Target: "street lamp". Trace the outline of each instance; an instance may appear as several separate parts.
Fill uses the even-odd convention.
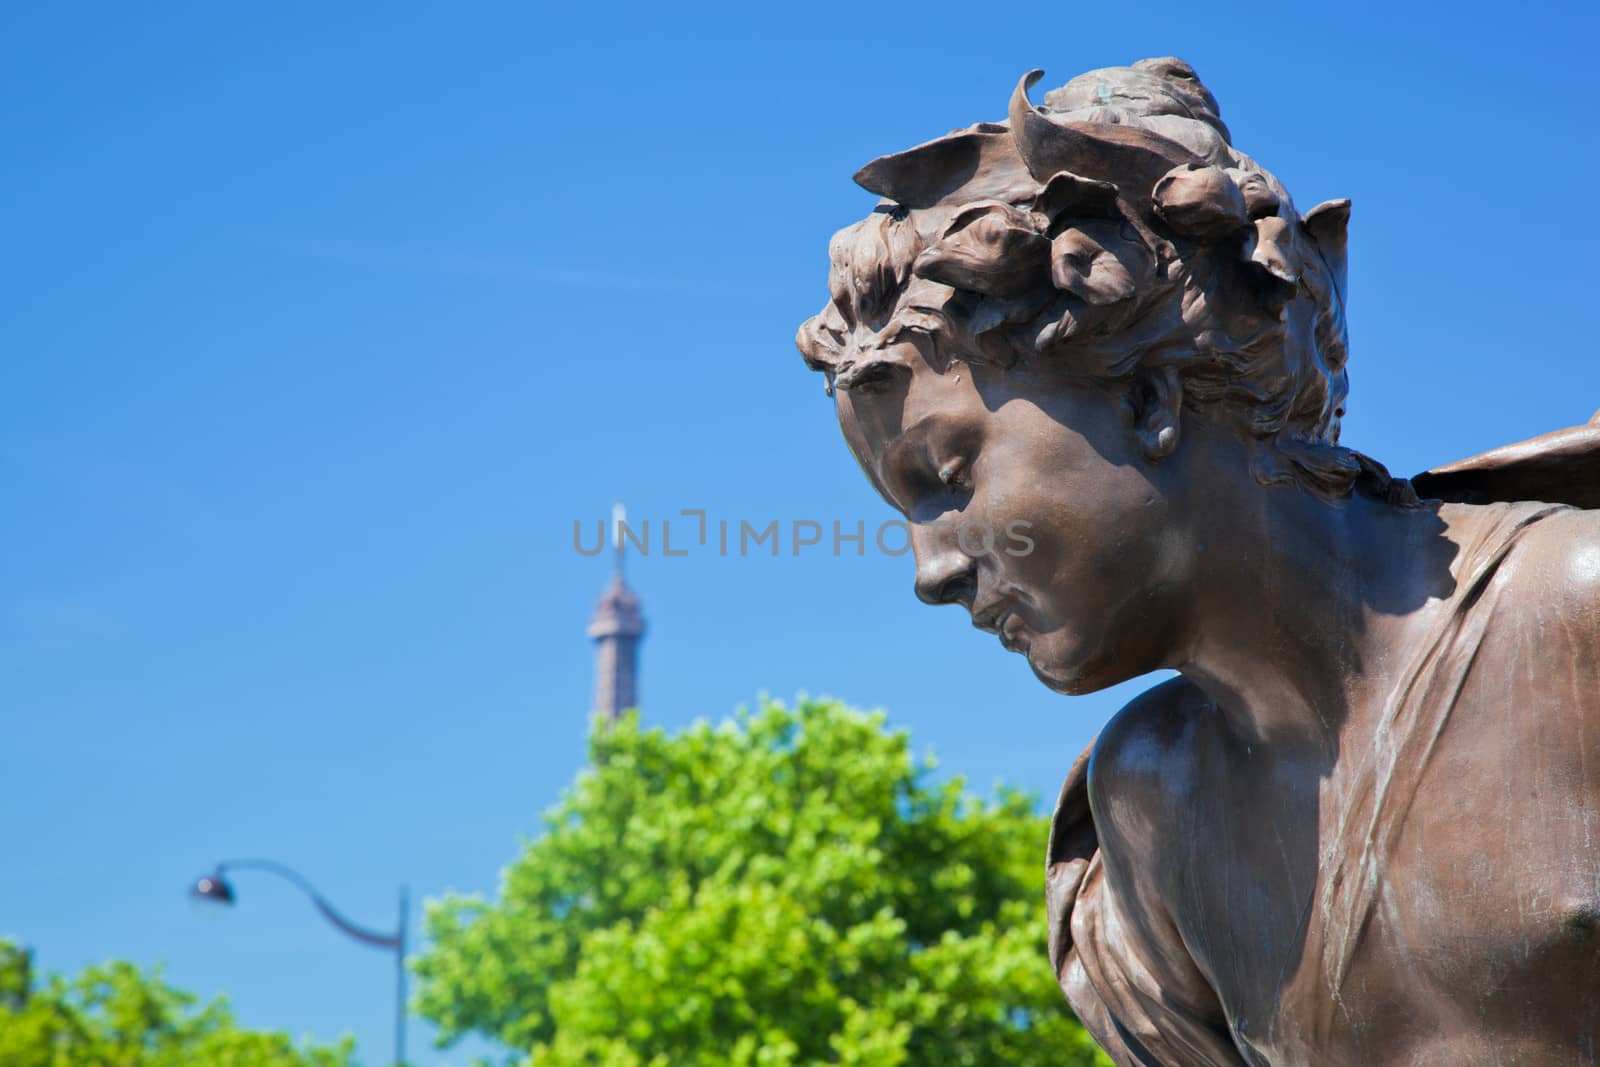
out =
[[[274,874],[292,883],[307,895],[318,910],[331,924],[353,939],[368,945],[394,951],[396,963],[396,1008],[394,1042],[396,1067],[404,1067],[406,1026],[406,980],[405,963],[408,898],[406,887],[400,886],[398,924],[394,933],[382,933],[358,925],[343,917],[301,874],[286,866],[269,860],[255,859],[236,859],[217,864],[213,872],[196,880],[190,894],[197,900],[232,906],[236,901],[236,895],[225,874],[231,870],[258,870]]]

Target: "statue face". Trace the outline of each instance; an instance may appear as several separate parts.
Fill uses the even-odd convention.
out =
[[[958,603],[969,609],[975,626],[997,634],[1008,648],[1023,653],[1040,679],[1058,692],[1086,693],[1170,664],[1186,551],[1169,513],[1163,466],[1148,459],[1136,431],[1133,406],[1114,390],[1053,375],[956,364],[942,374],[908,351],[901,354],[911,371],[838,393],[838,413],[846,439],[877,491],[911,523],[918,596],[929,603]]]

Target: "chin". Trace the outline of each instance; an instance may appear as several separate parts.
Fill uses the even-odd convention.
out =
[[[1132,669],[1124,658],[1105,655],[1103,648],[1086,653],[1080,648],[1065,649],[1058,646],[1065,644],[1064,635],[1058,632],[1042,636],[1030,646],[1027,656],[1029,665],[1036,677],[1053,691],[1067,695],[1085,695],[1103,690],[1148,672],[1150,668]]]

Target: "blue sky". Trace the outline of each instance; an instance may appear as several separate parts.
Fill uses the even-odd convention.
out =
[[[228,992],[244,1022],[330,1039],[353,1032],[371,1064],[389,1057],[389,961],[334,935],[288,887],[240,875],[241,907],[220,920],[193,915],[185,885],[221,856],[267,855],[300,867],[360,922],[389,923],[401,880],[419,897],[495,889],[499,871],[583,762],[591,654],[583,630],[608,566],[572,551],[572,522],[602,518],[619,497],[639,519],[703,507],[714,518],[875,524],[888,516],[847,457],[818,377],[803,369],[791,336],[825,296],[826,238],[874,203],[848,176],[869,158],[1002,113],[1018,75],[1040,65],[1052,86],[1085,69],[1170,53],[1188,58],[1219,98],[1238,145],[1281,176],[1301,206],[1351,196],[1352,392],[1344,439],[1404,473],[1585,419],[1600,405],[1600,358],[1594,338],[1594,14],[1573,6],[962,5],[861,5],[289,5],[8,5],[0,13],[0,185],[10,208],[0,245],[0,492],[0,748],[9,803],[0,841],[0,933],[35,945],[44,968],[68,970],[111,956],[165,963],[170,980],[203,993]],[[1053,696],[961,614],[916,603],[908,559],[787,553],[779,558],[652,557],[631,564],[651,625],[642,663],[645,717],[670,727],[804,689],[879,707],[981,789],[1003,778],[1045,796],[1130,689],[1073,700]],[[412,1028],[418,1063],[465,1061],[427,1050],[428,1027]]]

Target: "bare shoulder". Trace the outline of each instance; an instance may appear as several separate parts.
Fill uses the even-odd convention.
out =
[[[1555,563],[1552,576],[1575,599],[1593,606],[1600,597],[1600,510],[1575,510],[1555,515],[1533,532],[1534,539]]]
[[[1210,698],[1200,687],[1180,676],[1145,691],[1118,712],[1099,735],[1088,763],[1088,794],[1100,847],[1102,909],[1116,918],[1105,926],[1115,934],[1101,950],[1121,959],[1121,981],[1141,991],[1141,1010],[1160,1003],[1157,1041],[1177,1038],[1171,1063],[1241,1064],[1229,1039],[1221,1003],[1179,932],[1174,909],[1191,877],[1193,813],[1205,785],[1201,778],[1217,721]],[[1126,1062],[1148,1062],[1142,1056]]]
[[[1536,614],[1540,627],[1556,625],[1594,641],[1600,640],[1600,510],[1572,510],[1555,513],[1529,528],[1517,554],[1513,557],[1507,579],[1515,591],[1512,599],[1520,613]]]
[[[1180,675],[1142,693],[1114,715],[1096,741],[1089,767],[1091,801],[1099,781],[1105,785],[1132,786],[1142,781],[1169,782],[1174,771],[1171,760],[1188,761],[1197,722],[1211,707],[1211,700],[1201,688]]]
[[[1160,847],[1151,829],[1175,824],[1167,816],[1188,806],[1201,786],[1199,779],[1202,734],[1211,720],[1211,700],[1200,687],[1180,676],[1147,690],[1124,707],[1110,721],[1096,741],[1088,768],[1089,799],[1097,827],[1114,852],[1132,849],[1142,852]]]

